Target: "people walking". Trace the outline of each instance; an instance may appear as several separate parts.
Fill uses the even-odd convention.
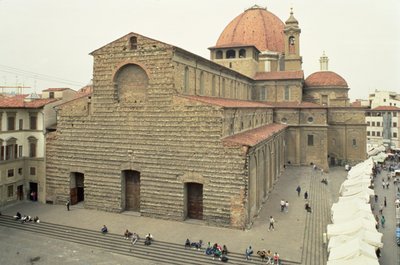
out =
[[[384,228],[385,222],[385,218],[382,214],[381,219],[381,224],[382,228]]]
[[[308,194],[307,190],[304,194],[304,199],[307,200],[308,198]]]
[[[298,194],[298,197],[300,197],[301,191],[301,187],[299,186],[297,186],[296,190]]]
[[[268,231],[272,230],[270,229],[274,230],[274,225],[275,221],[273,217],[274,216],[270,216],[269,221],[269,226]]]
[[[251,260],[251,256],[253,253],[252,247],[250,246],[246,249],[245,254],[246,260]]]
[[[384,207],[387,207],[387,200],[385,195],[384,200]]]
[[[378,195],[376,193],[374,196],[375,203],[379,202],[378,201]]]
[[[285,201],[282,199],[281,198],[280,204],[281,212],[283,212],[285,207]]]
[[[70,200],[68,199],[66,203],[67,211],[70,211]]]
[[[287,200],[285,203],[285,211],[287,214],[289,209],[287,208],[289,208],[289,204]]]

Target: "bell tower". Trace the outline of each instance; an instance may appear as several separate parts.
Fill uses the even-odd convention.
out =
[[[300,55],[300,41],[299,37],[300,37],[301,30],[298,25],[298,21],[294,18],[293,14],[293,10],[291,8],[290,16],[285,23],[284,31],[285,39],[285,71],[297,71],[302,70],[302,58]]]

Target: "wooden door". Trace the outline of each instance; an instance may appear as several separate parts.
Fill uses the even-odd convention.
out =
[[[129,171],[125,171],[126,189],[126,210],[133,211],[140,211],[140,173],[136,171],[132,171],[128,170]]]
[[[75,187],[73,188],[71,188],[70,191],[70,199],[71,205],[74,205],[78,203],[78,197],[77,188]]]
[[[187,183],[187,196],[188,218],[203,220],[203,186],[202,184],[194,183]]]

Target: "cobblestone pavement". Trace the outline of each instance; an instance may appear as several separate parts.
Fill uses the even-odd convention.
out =
[[[141,235],[151,232],[156,239],[168,242],[183,244],[186,238],[196,240],[201,239],[205,242],[216,242],[227,245],[230,251],[241,253],[250,245],[256,250],[267,249],[278,252],[282,258],[300,264],[305,264],[305,232],[311,228],[306,225],[316,225],[306,219],[315,217],[308,216],[304,208],[305,198],[297,196],[296,187],[300,185],[303,192],[311,188],[312,181],[314,185],[320,184],[321,176],[313,171],[310,167],[293,167],[286,168],[262,208],[251,229],[244,231],[206,226],[202,223],[190,221],[180,222],[161,220],[137,216],[127,213],[118,214],[92,210],[83,209],[82,205],[71,206],[71,211],[67,211],[65,205],[51,205],[29,202],[24,202],[1,209],[2,213],[8,215],[14,215],[16,211],[33,216],[39,216],[42,221],[95,230],[99,230],[105,223],[111,232],[123,234],[126,229],[137,232]],[[135,264],[133,258],[113,254],[71,243],[59,242],[57,240],[35,235],[21,235],[19,231],[12,231],[0,226],[1,252],[0,264],[30,264],[28,259],[43,255],[39,260],[31,264],[54,264],[56,260],[60,258],[59,264],[128,264]],[[342,168],[336,167],[322,177],[328,178],[329,185],[324,188],[319,188],[318,192],[323,195],[328,204],[312,205],[314,207],[326,211],[337,198],[339,187],[346,175],[346,171]],[[315,250],[318,255],[326,255],[323,250],[324,246],[320,244],[323,231],[316,230],[308,236],[307,247]],[[289,212],[281,212],[279,203],[281,199],[289,200]],[[268,219],[271,214],[276,221],[274,231],[268,232]],[[308,258],[308,264],[316,264],[314,259],[321,259],[315,255]],[[326,231],[326,218],[321,220]],[[14,263],[14,258],[18,261],[29,263]],[[147,264],[141,259],[138,264]],[[315,195],[310,193],[310,200]],[[314,204],[320,204],[317,199]],[[21,242],[21,238],[27,239]]]

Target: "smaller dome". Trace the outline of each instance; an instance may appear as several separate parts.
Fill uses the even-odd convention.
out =
[[[305,82],[305,86],[306,88],[317,87],[333,87],[348,88],[348,85],[344,78],[334,72],[330,71],[320,71],[312,74],[306,78]]]

